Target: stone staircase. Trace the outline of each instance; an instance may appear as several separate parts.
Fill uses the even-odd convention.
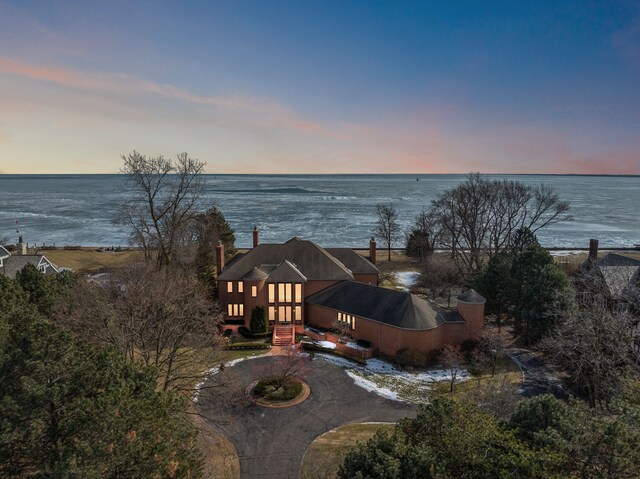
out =
[[[274,329],[272,341],[272,344],[276,346],[288,346],[294,344],[295,335],[293,326],[275,326]]]

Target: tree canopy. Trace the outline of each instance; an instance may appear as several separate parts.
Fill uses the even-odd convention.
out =
[[[115,351],[97,351],[79,342],[52,324],[39,319],[32,322],[25,321],[20,327],[11,328],[0,352],[0,407],[2,414],[0,425],[0,476],[44,478],[139,478],[143,477],[188,478],[199,477],[201,459],[195,444],[195,430],[184,413],[186,402],[178,394],[157,392],[154,371],[127,362]]]

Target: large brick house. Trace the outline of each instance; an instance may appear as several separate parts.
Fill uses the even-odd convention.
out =
[[[441,310],[428,301],[411,294],[378,287],[379,271],[376,265],[376,244],[372,237],[368,258],[348,248],[323,248],[313,242],[295,237],[282,244],[259,244],[258,232],[256,228],[252,249],[233,258],[225,265],[223,244],[217,246],[218,291],[224,314],[224,328],[236,331],[241,326],[248,327],[254,307],[263,306],[267,312],[269,322],[280,342],[292,342],[295,332],[302,332],[307,325],[328,329],[334,328],[340,322],[347,326],[352,338],[369,341],[375,351],[384,356],[394,356],[398,351],[409,349],[429,353],[449,343],[459,343],[479,337],[483,326],[484,298],[471,290],[459,297],[457,311]]]

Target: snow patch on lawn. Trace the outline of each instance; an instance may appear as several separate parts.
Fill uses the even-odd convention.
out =
[[[440,367],[436,367],[415,372],[404,371],[389,362],[376,358],[368,359],[364,366],[347,359],[326,354],[315,354],[316,357],[340,367],[344,368],[346,373],[354,380],[355,384],[368,391],[373,392],[387,399],[412,403],[422,403],[426,401],[433,383],[451,380],[450,372]],[[464,369],[457,372],[456,381],[462,381],[470,378],[470,374]]]
[[[420,276],[420,272],[409,271],[407,272],[398,272],[394,273],[396,279],[398,283],[402,286],[402,290],[405,292],[410,292],[412,288],[416,285]]]

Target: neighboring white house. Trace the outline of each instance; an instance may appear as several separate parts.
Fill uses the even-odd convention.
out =
[[[17,272],[21,271],[27,264],[32,264],[42,273],[46,275],[50,275],[58,273],[58,268],[42,254],[21,254],[26,252],[26,248],[22,247],[23,243],[20,241],[17,246],[17,254],[12,254],[4,247],[0,245],[0,272],[12,279],[15,279]]]

